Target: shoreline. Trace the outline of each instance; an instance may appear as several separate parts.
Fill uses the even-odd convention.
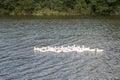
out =
[[[106,16],[92,15],[0,15],[0,19],[120,19],[120,15],[115,15],[109,16],[111,15]]]

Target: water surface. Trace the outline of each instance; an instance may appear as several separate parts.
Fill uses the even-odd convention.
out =
[[[98,80],[96,79],[103,80],[114,80],[120,79],[120,20],[104,19],[39,19],[23,20],[1,19],[0,22],[0,80]],[[94,48],[99,48],[105,50],[102,52],[97,54],[89,52],[85,52],[79,53],[75,52],[63,53],[47,52],[41,53],[43,52],[34,52],[33,49],[34,46],[40,47],[47,46],[63,46],[72,45],[74,44],[79,46],[84,45],[87,47]]]

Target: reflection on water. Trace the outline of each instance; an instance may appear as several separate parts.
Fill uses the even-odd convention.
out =
[[[70,19],[66,20],[62,19],[56,20],[58,19],[52,19],[46,20],[48,19],[38,20],[8,20],[4,19],[6,20],[0,20],[0,80],[98,80],[96,79],[105,80],[120,79],[120,34],[119,36],[120,30],[120,25],[119,20],[88,19]],[[33,49],[34,46],[42,47],[45,46],[63,46],[74,45],[72,44],[79,45],[83,45],[88,46],[92,49],[96,48],[101,49],[105,50],[104,51],[99,53],[100,54],[96,54],[93,52],[80,52],[83,54],[79,54],[79,53],[75,51],[71,52],[66,52],[68,53],[62,52],[56,55],[56,52],[34,52]]]

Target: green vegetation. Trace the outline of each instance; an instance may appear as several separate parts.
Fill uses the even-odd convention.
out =
[[[0,0],[0,15],[40,15],[38,16],[45,15],[120,15],[120,0]]]

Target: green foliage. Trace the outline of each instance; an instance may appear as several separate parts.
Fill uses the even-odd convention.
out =
[[[87,4],[85,0],[78,0],[76,1],[75,10],[78,11],[80,13],[85,15],[90,14],[91,9],[89,4]]]
[[[117,1],[118,0],[107,0],[108,3],[113,3]]]
[[[120,13],[120,0],[0,0],[0,15],[62,15],[71,14],[69,15],[76,13],[74,14],[85,15],[119,15]]]

